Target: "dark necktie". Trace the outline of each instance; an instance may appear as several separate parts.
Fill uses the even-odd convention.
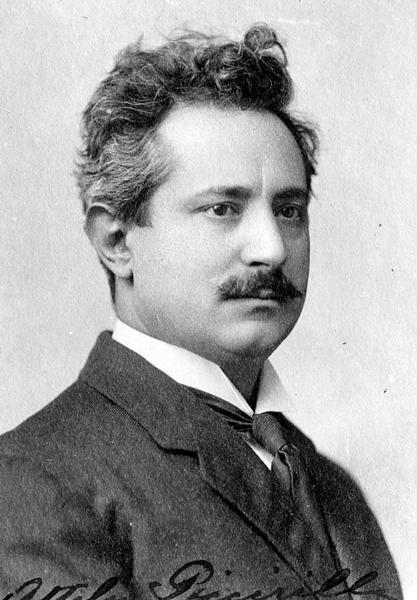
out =
[[[315,451],[312,444],[278,412],[271,412],[256,414],[251,417],[231,404],[209,394],[193,389],[197,396],[203,399],[207,405],[224,418],[230,426],[243,435],[247,441],[256,441],[273,456],[272,471],[286,494],[292,513],[287,542],[291,550],[304,567],[306,573],[310,570],[322,583],[331,577],[339,567],[333,544],[329,536],[319,501],[316,495],[313,473],[314,469]]]

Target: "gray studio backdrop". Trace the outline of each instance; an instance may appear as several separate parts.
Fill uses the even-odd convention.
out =
[[[11,428],[49,401],[76,377],[98,332],[112,326],[113,315],[105,278],[82,231],[82,216],[71,172],[78,140],[79,115],[95,86],[110,68],[116,51],[142,34],[149,45],[180,25],[239,36],[253,21],[265,21],[276,27],[287,44],[291,71],[298,87],[294,106],[319,124],[322,138],[319,174],[311,209],[312,265],[308,301],[295,331],[273,357],[293,399],[292,419],[327,453],[355,474],[380,520],[410,599],[417,582],[417,508],[416,359],[417,355],[416,264],[416,107],[417,88],[416,5],[413,0],[151,0],[0,0],[1,72],[1,257],[0,432]]]

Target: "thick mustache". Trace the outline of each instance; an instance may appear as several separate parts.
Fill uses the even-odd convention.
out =
[[[220,297],[224,300],[242,298],[271,298],[280,302],[285,302],[292,299],[302,297],[303,293],[284,275],[280,269],[265,271],[257,271],[244,278],[242,277],[232,276],[219,286],[219,291]]]

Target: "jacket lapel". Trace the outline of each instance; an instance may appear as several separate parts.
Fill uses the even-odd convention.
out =
[[[276,479],[245,442],[226,422],[189,389],[179,384],[132,351],[112,340],[110,332],[104,332],[99,337],[80,376],[81,380],[95,388],[129,413],[151,436],[160,447],[169,450],[192,451],[198,455],[201,478],[248,521],[275,547],[282,559],[309,589],[308,585],[300,569],[299,561],[291,553],[286,542],[289,534],[291,511]]]
[[[87,363],[79,375],[80,380],[93,387],[127,412],[149,433],[161,448],[194,451],[195,447],[194,438],[186,420],[179,392],[181,386],[137,354],[112,339],[111,332],[107,331],[100,335],[88,358]]]

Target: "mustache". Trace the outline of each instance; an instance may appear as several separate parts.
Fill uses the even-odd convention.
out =
[[[279,302],[286,302],[293,299],[303,297],[303,293],[285,276],[281,269],[277,268],[269,271],[257,271],[245,277],[232,276],[220,285],[218,290],[221,299],[226,300],[230,299],[249,298],[265,298],[277,300]]]

